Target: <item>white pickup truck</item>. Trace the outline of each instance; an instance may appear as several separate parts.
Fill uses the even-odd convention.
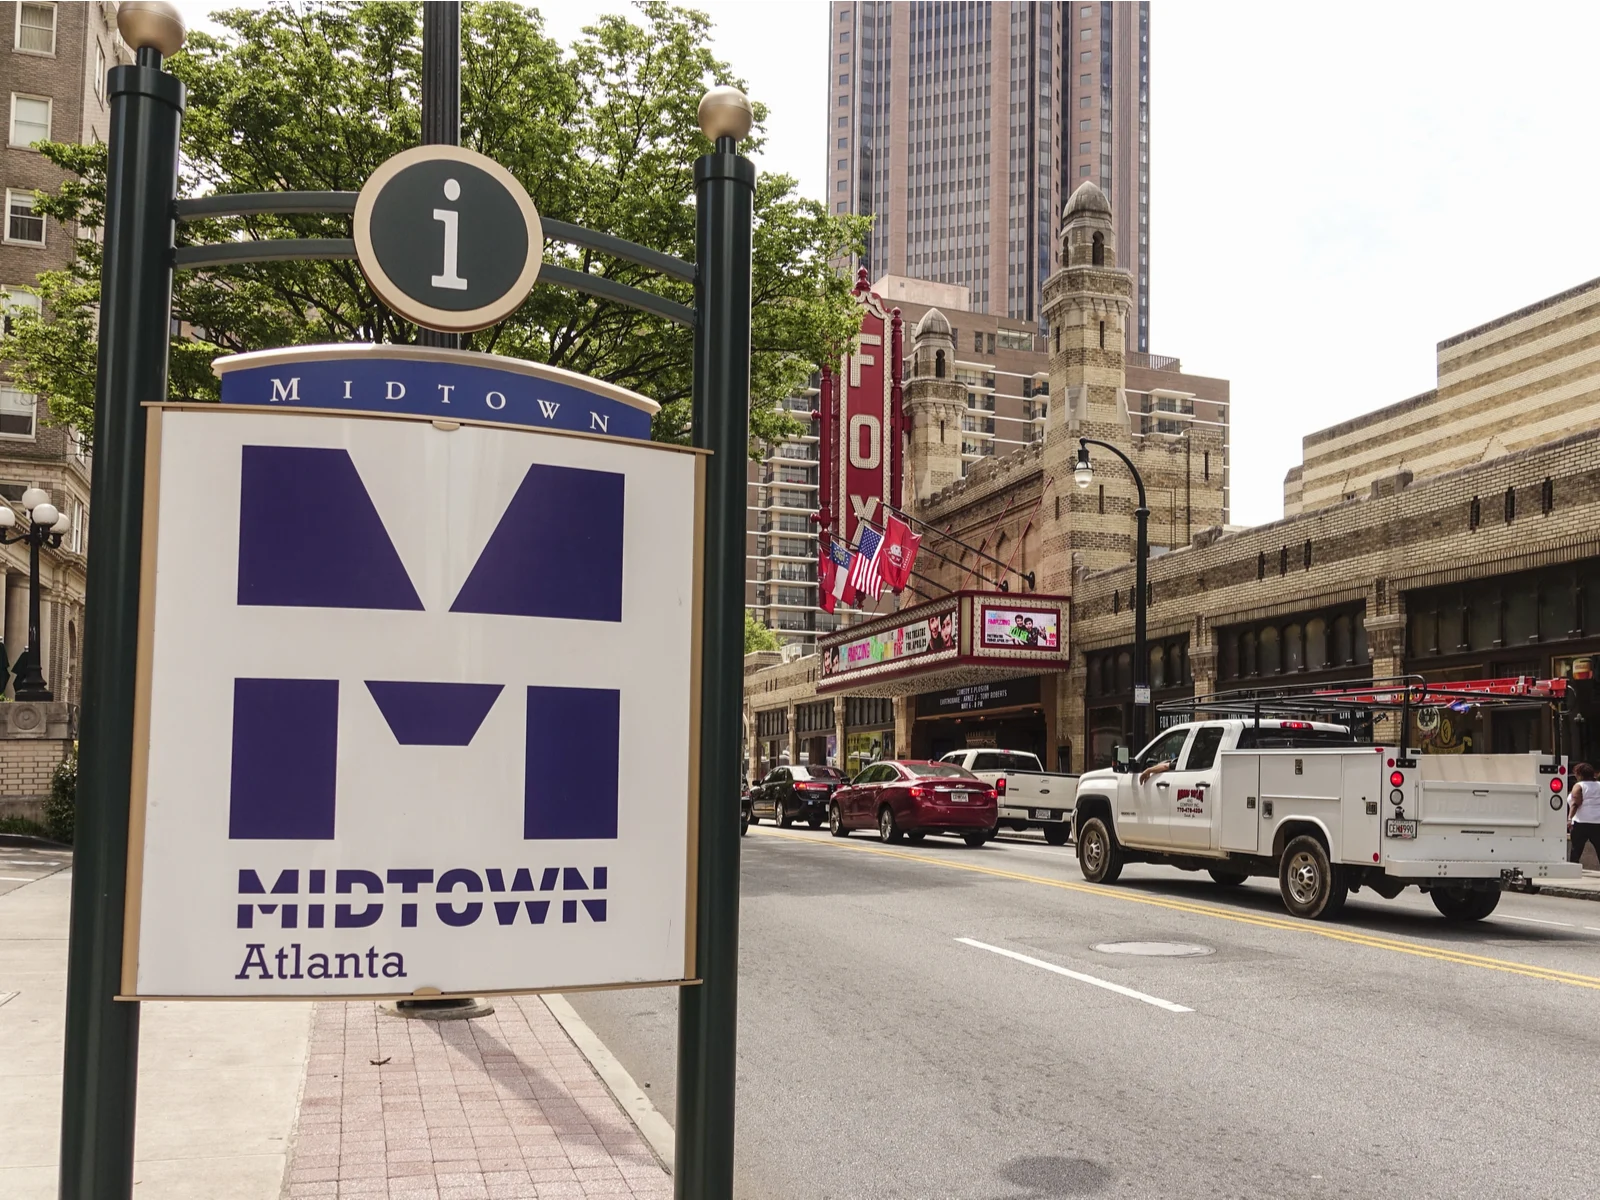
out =
[[[946,753],[940,761],[961,766],[996,788],[998,801],[998,827],[1016,830],[1039,827],[1049,845],[1065,845],[1070,836],[1078,776],[1045,772],[1037,756],[1029,752],[986,748],[970,748]]]
[[[1581,868],[1566,862],[1565,795],[1569,787],[1565,761],[1541,754],[1420,755],[1391,746],[1356,745],[1344,725],[1276,719],[1230,719],[1187,723],[1166,729],[1133,760],[1079,777],[1075,823],[1078,859],[1086,880],[1113,883],[1127,862],[1167,863],[1187,870],[1207,870],[1219,885],[1236,886],[1252,875],[1278,877],[1285,907],[1296,916],[1327,919],[1341,910],[1350,891],[1366,887],[1391,900],[1410,884],[1423,889],[1446,919],[1479,920],[1493,912],[1504,886],[1577,877]]]

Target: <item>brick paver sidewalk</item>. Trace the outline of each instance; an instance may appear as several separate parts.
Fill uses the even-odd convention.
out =
[[[495,1015],[470,1021],[432,1021],[392,1017],[372,1003],[320,1003],[315,1010],[305,1087],[286,1183],[287,1198],[360,1197],[364,1200],[545,1200],[556,1197],[671,1197],[670,1177],[539,998],[495,998]]]

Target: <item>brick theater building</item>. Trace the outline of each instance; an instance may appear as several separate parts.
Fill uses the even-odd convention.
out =
[[[758,655],[747,661],[748,773],[757,777],[778,763],[829,760],[852,770],[874,756],[935,755],[964,744],[1035,750],[1051,767],[1079,771],[1108,763],[1133,730],[1134,488],[1120,462],[1096,449],[1094,484],[1079,490],[1071,477],[1080,435],[1115,443],[1140,466],[1151,506],[1148,611],[1149,678],[1156,702],[1240,687],[1413,675],[1440,681],[1511,675],[1564,676],[1577,682],[1563,745],[1577,757],[1600,756],[1600,704],[1592,688],[1600,653],[1600,381],[1600,278],[1439,343],[1439,388],[1305,437],[1303,463],[1287,473],[1284,520],[1244,530],[1227,524],[1225,391],[1194,389],[1177,405],[1150,395],[1124,350],[1131,279],[1116,257],[1111,208],[1090,182],[1064,208],[1062,266],[1046,283],[1049,406],[1041,439],[960,472],[961,387],[939,369],[955,355],[948,321],[937,309],[922,313],[907,336],[904,397],[907,444],[902,507],[928,528],[916,584],[857,625],[818,638],[818,654],[786,662]],[[1514,710],[1418,714],[1410,737],[1428,753],[1513,752],[1553,745],[1549,715]],[[1057,610],[1058,645],[1028,661],[983,659],[995,611]],[[856,645],[949,610],[956,637],[951,650],[920,649],[888,663],[861,653],[859,670],[838,667]]]

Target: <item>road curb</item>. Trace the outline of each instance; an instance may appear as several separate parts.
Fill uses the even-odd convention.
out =
[[[1600,890],[1592,890],[1539,885],[1537,895],[1578,899],[1592,901],[1600,901]]]
[[[22,834],[0,833],[0,847],[34,848],[54,850],[72,850],[71,844],[63,843],[34,835]]]
[[[649,1097],[593,1031],[582,1019],[561,994],[545,994],[540,997],[551,1014],[571,1039],[605,1085],[613,1098],[637,1128],[669,1175],[674,1167],[675,1133],[671,1124],[655,1107]]]

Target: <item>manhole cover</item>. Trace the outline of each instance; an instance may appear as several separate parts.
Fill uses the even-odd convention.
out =
[[[1093,946],[1094,950],[1104,953],[1160,957],[1185,957],[1209,955],[1215,952],[1214,948],[1198,944],[1144,941],[1127,941],[1102,943]]]

